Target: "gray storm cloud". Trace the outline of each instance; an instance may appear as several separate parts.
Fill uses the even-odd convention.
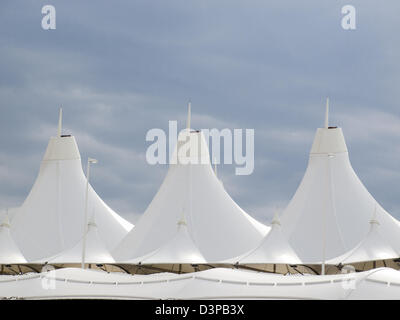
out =
[[[44,31],[41,27],[41,9],[48,1],[1,1],[0,9],[0,207],[19,205],[27,195],[33,183],[49,137],[56,132],[59,105],[64,107],[64,131],[75,135],[83,158],[92,156],[100,160],[93,171],[92,184],[105,201],[115,210],[134,222],[147,206],[157,190],[166,172],[166,166],[150,166],[145,162],[146,132],[152,128],[168,129],[168,120],[179,120],[184,127],[187,100],[192,100],[192,126],[196,128],[255,128],[255,170],[251,176],[234,176],[234,165],[220,165],[219,172],[227,190],[242,208],[263,222],[270,221],[275,206],[282,207],[288,203],[304,173],[315,129],[323,125],[325,96],[331,97],[331,122],[342,127],[346,137],[353,166],[369,190],[388,211],[400,219],[400,204],[398,198],[400,187],[400,119],[398,103],[400,96],[398,86],[400,73],[398,33],[400,22],[397,16],[400,8],[398,1],[387,1],[383,4],[372,1],[353,1],[357,14],[357,30],[347,32],[341,28],[341,8],[347,2],[295,1],[134,1],[54,1],[49,2],[57,9],[57,30]]]

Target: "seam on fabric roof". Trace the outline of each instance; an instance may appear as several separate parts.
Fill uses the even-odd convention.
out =
[[[143,281],[143,284],[147,284],[162,283],[166,283],[169,281],[167,280],[154,280],[150,281]]]
[[[60,171],[61,173],[60,166],[60,162],[61,161],[57,160],[57,170],[56,168],[57,176],[57,218],[59,231],[59,235],[61,246],[64,251],[65,247],[64,236],[62,225],[61,216],[61,177]]]
[[[140,285],[144,283],[142,281],[138,281],[136,282],[118,282],[118,285]]]
[[[276,283],[276,286],[303,286],[303,282],[298,282],[296,283]]]
[[[87,284],[91,284],[91,281],[77,280],[71,280],[71,279],[67,281],[70,283],[78,283]]]
[[[304,285],[314,285],[325,284],[329,284],[332,282],[329,280],[327,280],[325,281],[309,282],[305,282]]]
[[[231,284],[246,285],[247,285],[247,282],[243,281],[239,281],[227,280],[221,280],[221,283]]]
[[[253,286],[274,286],[277,284],[275,283],[271,283],[255,282],[248,282],[248,285]]]
[[[330,188],[331,192],[330,192],[332,204],[332,208],[336,224],[336,225],[341,242],[343,250],[346,251],[347,249],[347,247],[344,241],[342,234],[341,229],[339,226],[336,207],[335,201],[334,184],[332,172],[332,164],[330,161],[329,154],[328,156],[328,162],[329,172]]]
[[[202,277],[196,276],[195,275],[194,279],[205,280],[205,281],[216,282],[220,282],[220,280],[218,279],[214,279]]]
[[[388,285],[388,282],[386,281],[380,280],[370,279],[366,278],[365,281],[368,282],[383,284]]]
[[[115,280],[114,282],[106,282],[92,281],[91,284],[107,285],[116,285],[116,284]]]

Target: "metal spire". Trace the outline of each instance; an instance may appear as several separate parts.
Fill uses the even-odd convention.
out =
[[[62,131],[62,107],[60,107],[59,114],[58,130],[57,136],[60,137],[61,137]]]
[[[328,129],[329,125],[329,97],[327,97],[326,104],[325,122],[325,128]]]
[[[187,129],[190,129],[191,123],[191,101],[189,101],[188,106],[187,124]]]

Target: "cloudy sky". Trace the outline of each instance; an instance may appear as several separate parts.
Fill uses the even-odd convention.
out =
[[[64,133],[76,136],[83,160],[90,156],[99,159],[91,178],[94,188],[111,207],[134,223],[154,196],[168,168],[164,165],[151,166],[146,163],[145,153],[149,143],[145,141],[146,132],[152,128],[168,128],[168,120],[177,120],[184,126],[187,100],[192,100],[192,128],[255,128],[255,170],[251,176],[235,176],[235,165],[220,165],[219,172],[227,190],[243,209],[263,222],[269,222],[275,206],[284,207],[293,195],[304,173],[315,129],[323,125],[325,97],[331,96],[331,124],[343,127],[354,169],[369,190],[388,211],[400,219],[400,80],[399,1],[354,0],[350,3],[356,7],[357,30],[344,30],[341,26],[341,8],[350,2],[310,0],[301,1],[211,0],[194,1],[180,0],[91,1],[73,0],[1,0],[0,9],[0,208],[18,206],[27,195],[36,177],[49,137],[56,134],[59,105],[64,107]],[[41,29],[42,5],[53,4],[56,9],[56,30]]]

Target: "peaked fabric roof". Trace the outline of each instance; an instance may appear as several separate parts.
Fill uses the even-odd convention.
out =
[[[271,224],[271,229],[256,248],[243,255],[234,261],[231,259],[233,263],[237,262],[240,264],[301,264],[302,262],[288,242],[281,229],[281,225],[277,216],[276,216]]]
[[[184,220],[180,220],[177,225],[177,230],[175,235],[171,239],[154,251],[142,257],[127,261],[126,263],[139,264],[201,264],[207,262],[196,246],[188,232],[186,223]]]
[[[370,229],[368,233],[364,239],[354,248],[348,252],[340,256],[330,260],[326,263],[336,265],[341,264],[345,265],[346,264],[369,261],[390,259],[399,258],[400,256],[399,252],[393,247],[388,239],[386,239],[386,235],[380,233],[380,228],[378,220],[374,217],[370,222]]]
[[[94,219],[94,216],[89,220],[86,238],[85,263],[96,263],[100,264],[109,263],[113,263],[115,262],[113,258],[101,239],[98,233],[98,229]],[[83,239],[81,239],[76,245],[71,248],[66,250],[55,256],[46,259],[42,259],[37,262],[43,263],[47,262],[51,264],[80,264],[82,260]]]
[[[16,211],[13,221],[11,232],[16,242],[28,261],[33,261],[60,253],[76,244],[82,237],[83,233],[86,192],[86,178],[82,169],[80,154],[74,137],[59,135],[51,138],[41,164],[38,176],[28,196],[20,208]],[[99,235],[110,251],[127,233],[133,226],[109,208],[96,193],[89,184],[88,201],[88,212],[96,212]]]
[[[227,193],[211,168],[207,144],[202,132],[186,129],[179,134],[177,147],[172,158],[177,159],[176,164],[171,164],[164,180],[159,190],[133,230],[126,236],[113,253],[117,262],[124,261],[143,256],[158,249],[175,236],[176,232],[176,223],[181,217],[184,211],[187,224],[187,231],[196,246],[207,261],[215,262],[239,255],[255,247],[267,232],[268,228],[255,220],[243,211],[232,199]],[[186,156],[189,149],[190,157]]]
[[[6,215],[3,221],[0,225],[0,264],[11,264],[26,263],[26,260],[15,242],[10,233],[10,225],[8,215]]]
[[[346,144],[341,128],[331,127],[325,127],[317,130],[311,150],[307,170],[296,192],[281,217],[283,231],[293,248],[304,263],[315,262],[333,258],[341,255],[357,245],[364,237],[368,230],[368,225],[364,222],[368,220],[376,205],[376,201],[366,189],[354,171],[351,165]],[[379,205],[377,205],[377,214],[380,218],[381,229],[391,242],[400,244],[400,230],[398,222]]]

